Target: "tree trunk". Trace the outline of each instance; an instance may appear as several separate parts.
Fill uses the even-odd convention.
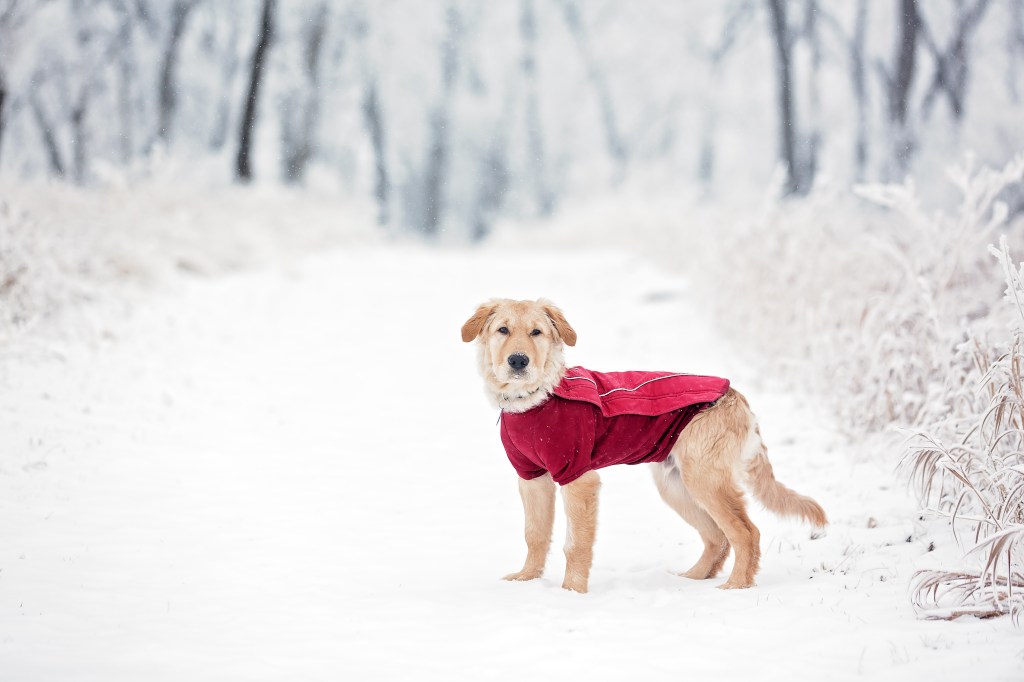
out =
[[[166,143],[170,138],[170,130],[177,103],[177,84],[175,78],[175,71],[181,39],[190,13],[196,4],[194,0],[175,0],[171,10],[170,29],[168,40],[163,56],[160,72],[158,99],[159,100],[157,138]]]
[[[221,150],[227,142],[229,129],[231,106],[231,94],[239,63],[237,47],[240,33],[238,22],[232,19],[229,23],[230,31],[222,63],[220,93],[209,143],[212,150],[217,151]]]
[[[868,10],[867,0],[858,0],[856,10],[853,36],[850,45],[851,76],[856,105],[856,127],[854,149],[855,178],[858,183],[865,179],[868,157],[868,95],[865,64]]]
[[[801,182],[807,192],[813,187],[817,172],[819,151],[822,143],[821,101],[819,86],[819,77],[822,58],[821,40],[818,29],[818,18],[819,10],[817,0],[805,0],[805,33],[810,49],[810,66],[807,77],[809,120],[806,147],[806,155],[802,158],[803,174]]]
[[[314,10],[307,23],[308,27],[305,37],[303,60],[305,78],[304,91],[291,98],[292,103],[301,103],[301,110],[297,113],[286,110],[282,123],[284,131],[285,144],[284,157],[284,173],[286,181],[290,183],[299,183],[303,180],[307,165],[313,153],[314,139],[320,111],[320,63],[326,30],[328,9],[326,3],[322,3]]]
[[[1022,98],[1018,88],[1018,71],[1022,53],[1024,53],[1024,0],[1010,0],[1010,15],[1007,30],[1007,49],[1008,59],[1006,79],[1008,92],[1013,103],[1018,104]]]
[[[786,0],[768,0],[771,24],[775,45],[779,108],[780,116],[780,155],[787,169],[785,191],[786,195],[801,194],[806,190],[801,180],[802,168],[797,156],[797,127],[793,93],[791,41],[786,10]]]
[[[713,188],[716,169],[716,149],[715,142],[719,113],[719,99],[714,92],[702,101],[703,109],[701,116],[700,137],[697,168],[697,177],[705,192],[710,192]],[[740,38],[744,25],[752,13],[754,0],[743,0],[732,5],[726,18],[716,46],[710,52],[709,57],[710,65],[708,78],[713,86],[721,81],[722,68],[729,54]]]
[[[119,31],[117,97],[117,102],[120,131],[118,146],[121,163],[127,165],[131,160],[134,150],[132,83],[134,76],[135,60],[133,52],[133,29],[131,12],[127,7],[121,6],[120,10],[123,14]]]
[[[596,93],[604,131],[607,150],[616,165],[616,181],[621,180],[624,175],[628,156],[627,148],[618,129],[613,101],[604,73],[600,68],[590,46],[587,34],[577,6],[573,0],[563,0],[563,6],[566,22],[581,54],[591,83]]]
[[[390,221],[389,204],[390,185],[385,147],[384,128],[379,100],[376,80],[374,78],[367,81],[363,104],[364,121],[368,131],[375,158],[375,172],[374,195],[378,205],[378,224],[385,225]]]
[[[473,241],[481,241],[489,235],[496,214],[503,204],[508,187],[509,179],[506,150],[506,121],[503,120],[497,127],[490,145],[480,160],[480,183],[472,220],[472,232],[471,237]]]
[[[251,155],[252,143],[256,119],[258,98],[263,75],[265,58],[273,37],[273,20],[276,0],[264,0],[260,25],[250,67],[250,77],[240,129],[240,139],[236,167],[237,179],[242,182],[248,182],[252,178]]]
[[[364,122],[374,156],[374,195],[378,208],[377,221],[379,225],[386,225],[391,221],[390,200],[391,190],[386,149],[385,121],[379,94],[378,79],[375,67],[370,58],[366,43],[371,29],[365,6],[360,3],[351,16],[352,32],[355,37],[363,86],[362,112]]]
[[[433,112],[430,119],[431,138],[424,181],[424,199],[422,231],[429,236],[436,236],[440,230],[444,209],[444,197],[447,178],[450,140],[450,109],[459,67],[459,46],[462,30],[460,17],[454,4],[449,4],[446,11],[447,36],[442,45],[442,99]]]
[[[6,83],[2,71],[0,71],[0,160],[2,160],[3,141],[5,129],[5,116],[6,112],[5,107],[8,95]]]
[[[522,0],[520,18],[520,31],[522,39],[523,50],[521,62],[526,94],[524,124],[526,139],[528,172],[529,180],[532,185],[536,212],[540,216],[549,216],[554,207],[554,199],[548,187],[545,172],[545,149],[542,124],[539,109],[539,102],[536,61],[536,26],[532,0]]]
[[[62,178],[65,174],[65,167],[59,147],[51,126],[34,91],[30,91],[28,98],[30,109],[39,128],[48,163],[51,173]],[[32,82],[39,83],[43,80],[37,76]]]
[[[88,110],[89,98],[87,87],[83,87],[82,92],[70,114],[70,122],[72,134],[72,145],[73,177],[76,183],[83,184],[87,176],[88,143],[85,125],[85,118]]]
[[[895,68],[889,83],[889,118],[893,133],[893,151],[897,169],[900,174],[904,174],[909,166],[913,151],[913,141],[908,119],[910,95],[916,71],[916,51],[920,25],[920,20],[916,0],[899,0],[899,8]]]
[[[969,68],[968,46],[971,36],[979,24],[990,3],[990,0],[978,0],[971,8],[965,9],[963,4],[958,4],[954,30],[950,43],[945,49],[941,49],[929,31],[922,17],[919,16],[920,31],[935,60],[935,72],[931,83],[922,103],[922,115],[927,118],[935,98],[940,92],[945,94],[955,121],[959,123],[964,116]]]

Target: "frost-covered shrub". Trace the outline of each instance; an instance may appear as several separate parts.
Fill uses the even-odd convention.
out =
[[[702,260],[711,274],[701,279],[713,283],[707,299],[717,303],[717,318],[733,338],[757,351],[757,362],[773,363],[776,374],[788,375],[818,395],[837,416],[841,428],[859,438],[899,425],[919,426],[949,417],[969,364],[953,351],[965,340],[971,321],[986,318],[999,297],[998,278],[993,277],[985,250],[1007,218],[1005,207],[996,200],[1001,191],[1024,176],[1024,158],[997,172],[967,166],[949,174],[962,198],[957,212],[928,214],[919,207],[913,184],[859,187],[858,199],[822,191],[803,201],[771,204],[760,218],[720,230],[720,238],[707,241]]]
[[[1024,608],[1024,265],[1013,265],[1005,237],[998,248],[992,250],[999,260],[1006,277],[1006,308],[1013,311],[1008,338],[991,343],[974,337],[960,348],[960,355],[969,359],[970,370],[963,378],[965,390],[956,418],[939,423],[914,435],[903,463],[923,504],[937,514],[950,518],[956,536],[969,555],[978,558],[981,567],[976,572],[931,570],[916,573],[911,587],[914,604],[925,617],[942,618],[968,613],[985,616],[1009,612],[1018,623]]]
[[[278,265],[331,246],[379,238],[370,203],[311,191],[295,192],[280,188],[200,187],[182,182],[143,182],[88,190],[58,183],[6,183],[0,193],[0,356],[14,339],[26,339],[48,321],[56,323],[55,333],[82,341],[91,340],[101,322],[83,303],[107,297],[123,302],[130,291],[172,281],[175,274],[212,275],[259,266]]]
[[[89,293],[82,242],[71,238],[66,232],[58,228],[50,230],[44,229],[27,213],[0,199],[0,345],[10,340],[15,333],[28,330],[67,304],[87,298]]]

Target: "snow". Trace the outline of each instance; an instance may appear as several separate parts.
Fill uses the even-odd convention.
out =
[[[211,278],[181,275],[164,289],[134,300],[128,316],[109,300],[92,303],[101,330],[95,345],[48,337],[40,353],[7,355],[0,373],[0,671],[9,680],[554,679],[779,679],[1020,680],[1024,675],[1024,641],[1007,619],[917,620],[906,594],[913,571],[955,562],[958,552],[941,523],[920,521],[886,457],[856,456],[814,404],[769,384],[757,367],[740,364],[685,282],[626,252],[463,250],[358,245],[289,264]],[[725,578],[697,582],[678,577],[700,555],[700,538],[659,500],[645,466],[604,469],[598,539],[589,595],[561,591],[561,516],[545,578],[531,583],[505,583],[499,577],[519,567],[525,553],[516,485],[474,367],[474,348],[459,341],[458,329],[477,303],[496,296],[550,297],[562,306],[581,338],[568,360],[597,369],[667,369],[725,375],[752,401],[780,481],[821,501],[833,522],[825,537],[812,540],[809,528],[752,508],[762,534],[763,561],[757,587],[743,592],[713,589]]]

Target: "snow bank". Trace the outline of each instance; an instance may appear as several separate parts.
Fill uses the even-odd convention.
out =
[[[9,345],[38,327],[48,327],[47,333],[80,334],[84,340],[95,335],[97,323],[89,320],[90,310],[77,304],[99,298],[116,289],[120,302],[132,292],[172,283],[175,272],[206,276],[261,266],[282,266],[299,255],[332,247],[372,242],[380,239],[367,201],[310,192],[298,193],[278,187],[243,188],[230,186],[200,189],[196,183],[167,183],[160,177],[149,183],[113,185],[102,189],[85,190],[61,183],[7,184],[0,193],[0,346]]]

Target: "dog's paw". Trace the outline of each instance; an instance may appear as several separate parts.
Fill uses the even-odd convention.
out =
[[[678,574],[679,576],[694,580],[703,580],[714,577],[708,570],[698,569],[695,567],[685,572]]]
[[[506,575],[501,579],[508,581],[527,581],[537,579],[541,577],[542,572],[535,570],[524,570]]]
[[[754,586],[754,582],[747,583],[733,582],[730,580],[723,584],[718,586],[718,589],[728,590],[733,589],[746,589],[750,588]]]
[[[586,580],[574,579],[566,577],[562,584],[562,588],[571,591],[583,594],[588,593],[588,585]]]

